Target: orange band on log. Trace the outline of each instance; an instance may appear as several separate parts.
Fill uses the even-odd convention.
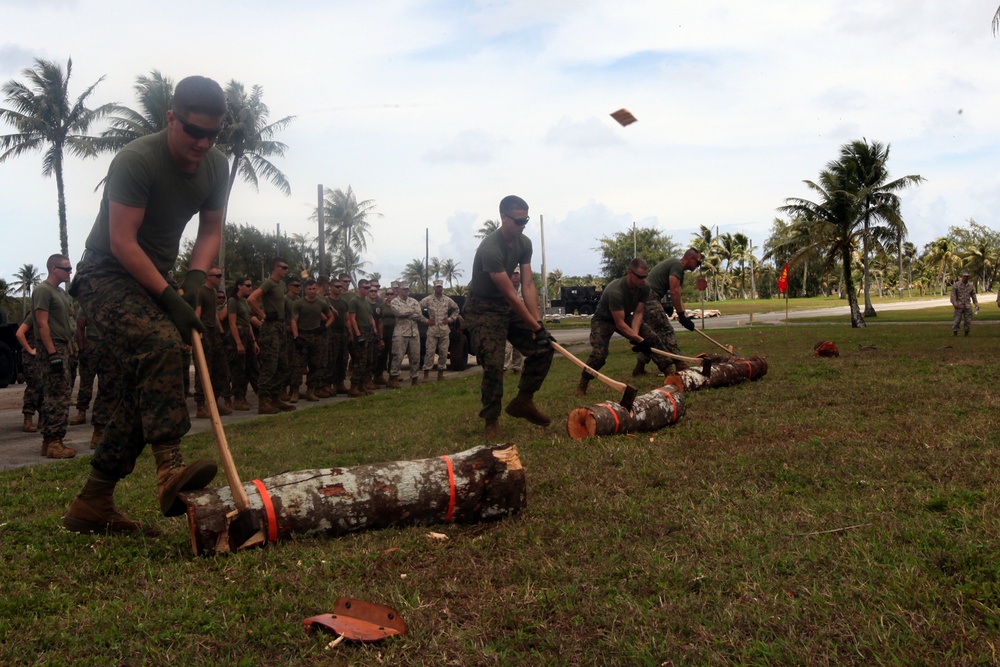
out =
[[[620,426],[620,422],[616,412],[611,406],[610,404],[605,403],[603,404],[598,404],[598,407],[603,407],[607,409],[612,415],[614,419],[615,423],[615,427],[614,434],[618,433]]]
[[[270,496],[264,484],[261,480],[254,479],[253,482],[258,491],[265,509],[268,525],[268,540],[271,542],[277,542],[278,534],[276,513]]]
[[[449,504],[445,519],[446,524],[452,522],[455,506],[456,499],[455,478],[451,459],[447,456],[441,456],[447,465],[450,493]]]
[[[752,380],[752,364],[747,360],[740,360],[748,366],[748,379]]]
[[[672,424],[676,422],[679,416],[676,402],[671,393],[674,393],[661,388],[658,388],[654,390],[661,393],[667,396],[672,404],[673,408],[673,417],[670,423]]]

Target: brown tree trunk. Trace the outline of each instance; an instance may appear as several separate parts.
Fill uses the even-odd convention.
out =
[[[429,525],[448,522],[469,523],[499,519],[517,512],[526,505],[526,483],[516,446],[501,444],[474,448],[452,455],[419,460],[291,472],[244,484],[253,511],[259,516],[268,543],[294,535],[318,535],[339,536],[355,531],[407,525]],[[239,545],[230,544],[228,529],[235,508],[229,487],[215,487],[183,494],[194,553],[198,556],[238,550]]]
[[[582,439],[596,436],[656,431],[675,423],[683,416],[685,410],[683,394],[673,386],[665,386],[656,389],[635,399],[631,414],[618,403],[609,402],[578,408],[571,411],[567,424],[567,432],[574,439]]]
[[[709,355],[712,362],[711,371],[709,377],[702,375],[699,369],[692,368],[681,371],[667,378],[664,383],[670,384],[684,391],[694,391],[702,389],[723,387],[759,379],[767,373],[768,365],[766,360],[761,357],[754,357],[747,359],[728,357],[720,355]]]

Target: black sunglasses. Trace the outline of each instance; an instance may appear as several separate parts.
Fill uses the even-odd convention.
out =
[[[635,272],[636,271],[629,270],[637,279],[642,280],[646,280],[648,276],[648,274],[642,275]]]
[[[186,134],[196,140],[208,139],[213,142],[216,141],[222,129],[221,127],[213,129],[204,128],[190,123],[175,112],[174,116],[181,124]]]
[[[520,226],[525,226],[530,221],[530,215],[523,218],[514,218],[508,214],[504,214],[509,218],[516,224]]]
[[[73,270],[71,266],[70,267],[56,266],[58,267],[54,267],[69,273]]]

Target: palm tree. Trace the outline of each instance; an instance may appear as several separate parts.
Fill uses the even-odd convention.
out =
[[[116,152],[135,139],[162,131],[166,128],[166,115],[170,107],[173,94],[173,81],[154,69],[148,75],[139,75],[133,87],[141,110],[134,110],[126,106],[112,105],[109,120],[110,128],[101,134],[101,150]]]
[[[273,139],[275,135],[293,120],[295,116],[288,116],[269,124],[269,108],[262,100],[263,88],[255,84],[248,95],[242,83],[231,80],[226,88],[227,110],[217,147],[231,159],[231,169],[227,199],[227,204],[238,175],[258,193],[260,179],[264,178],[286,195],[290,197],[291,190],[286,175],[271,162],[271,158],[284,156],[288,146]],[[220,247],[220,266],[224,269],[223,261],[225,249],[224,240]]]
[[[721,299],[719,280],[719,272],[723,250],[718,236],[712,234],[712,228],[701,224],[699,231],[692,236],[691,246],[701,252],[703,259],[701,270],[712,278],[716,300]]]
[[[442,269],[442,261],[436,257],[432,257],[429,262],[428,269],[430,274],[432,274],[435,280],[439,279],[441,277]]]
[[[480,227],[478,231],[476,232],[475,237],[481,239],[485,238],[500,228],[500,222],[489,219],[486,219]]]
[[[25,153],[43,149],[43,176],[55,175],[57,191],[60,245],[62,254],[69,255],[63,165],[65,152],[84,158],[97,156],[100,139],[86,134],[93,122],[107,115],[113,105],[107,104],[95,109],[87,109],[85,103],[103,77],[89,87],[72,103],[69,98],[68,86],[72,70],[72,59],[68,60],[65,76],[60,65],[50,61],[35,58],[35,67],[23,69],[22,74],[28,81],[28,85],[16,80],[10,80],[1,87],[7,102],[12,108],[0,109],[0,119],[16,129],[17,133],[0,136],[0,162]]]
[[[20,291],[22,296],[22,314],[26,315],[28,311],[27,301],[32,291],[42,280],[41,274],[39,268],[30,263],[26,263],[20,267],[14,275],[15,280],[10,286],[17,291]]]
[[[460,263],[450,259],[446,259],[441,262],[440,270],[442,278],[448,282],[449,288],[453,288],[453,282],[459,278],[465,273],[458,267]]]
[[[898,192],[923,181],[922,176],[913,174],[889,182],[887,164],[890,153],[890,146],[876,141],[870,143],[865,139],[843,145],[836,168],[843,170],[844,189],[860,203],[859,214],[863,221],[862,250],[863,282],[865,304],[864,317],[877,316],[870,299],[869,259],[871,252],[884,250],[884,243],[895,240],[898,249],[907,231],[899,211],[900,203]]]
[[[912,296],[911,286],[913,282],[912,271],[914,261],[917,257],[917,248],[912,242],[903,242],[903,257],[905,258],[907,266],[907,283],[908,295]]]
[[[423,260],[418,258],[411,261],[403,270],[403,278],[412,289],[415,284],[419,288],[422,284],[424,293],[428,292],[425,277],[425,272],[426,268]]]
[[[349,246],[345,247],[342,246],[332,258],[332,264],[331,273],[335,275],[336,273],[345,272],[351,276],[352,283],[357,284],[357,276],[366,276],[369,274],[363,268],[370,263],[362,259],[359,253],[353,248]]]
[[[927,254],[925,258],[928,264],[937,268],[937,274],[940,278],[941,295],[945,295],[947,279],[955,269],[960,267],[962,262],[955,243],[946,237],[940,237],[927,245]]]
[[[793,223],[806,240],[805,244],[798,254],[816,249],[823,252],[827,261],[834,264],[839,258],[842,268],[843,282],[850,306],[852,327],[857,328],[866,326],[858,304],[852,273],[852,253],[863,231],[857,228],[861,219],[858,213],[859,207],[857,199],[848,195],[843,170],[837,168],[837,163],[832,163],[819,175],[818,182],[805,181],[806,185],[819,196],[816,202],[800,198],[788,198],[779,210],[797,219]]]
[[[340,253],[343,247],[349,247],[357,253],[367,251],[367,244],[371,237],[371,224],[368,216],[382,217],[381,213],[376,213],[374,200],[358,201],[350,185],[345,192],[340,189],[332,190],[326,187],[324,195],[324,216],[330,248],[333,254]],[[315,221],[318,217],[315,211],[311,217]]]

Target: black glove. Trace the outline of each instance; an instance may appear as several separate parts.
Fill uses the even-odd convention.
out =
[[[306,340],[300,337],[296,337],[294,340],[294,344],[297,350],[302,351],[306,350],[308,348],[308,344]]]
[[[204,334],[205,329],[204,325],[196,315],[194,310],[182,296],[169,285],[160,296],[160,301],[167,312],[169,318],[181,334],[182,339],[186,344],[190,344],[192,329]]]
[[[550,342],[555,342],[555,340],[543,325],[542,327],[534,332],[534,343],[538,349],[543,350],[550,347]]]
[[[49,358],[49,366],[50,370],[54,373],[61,374],[64,372],[64,360],[60,356],[56,355],[51,355]]]
[[[196,307],[200,290],[206,283],[207,277],[204,271],[194,269],[188,271],[185,276],[181,286],[183,293],[183,298],[192,308]]]
[[[683,327],[689,331],[695,331],[695,324],[691,318],[687,317],[686,313],[682,313],[678,312],[678,321]]]
[[[651,356],[653,347],[651,342],[647,339],[643,339],[642,341],[633,344],[631,348],[633,352],[638,353],[642,353]]]
[[[664,302],[663,307],[664,311],[667,317],[672,317],[675,311],[673,303],[669,301],[665,303]]]

